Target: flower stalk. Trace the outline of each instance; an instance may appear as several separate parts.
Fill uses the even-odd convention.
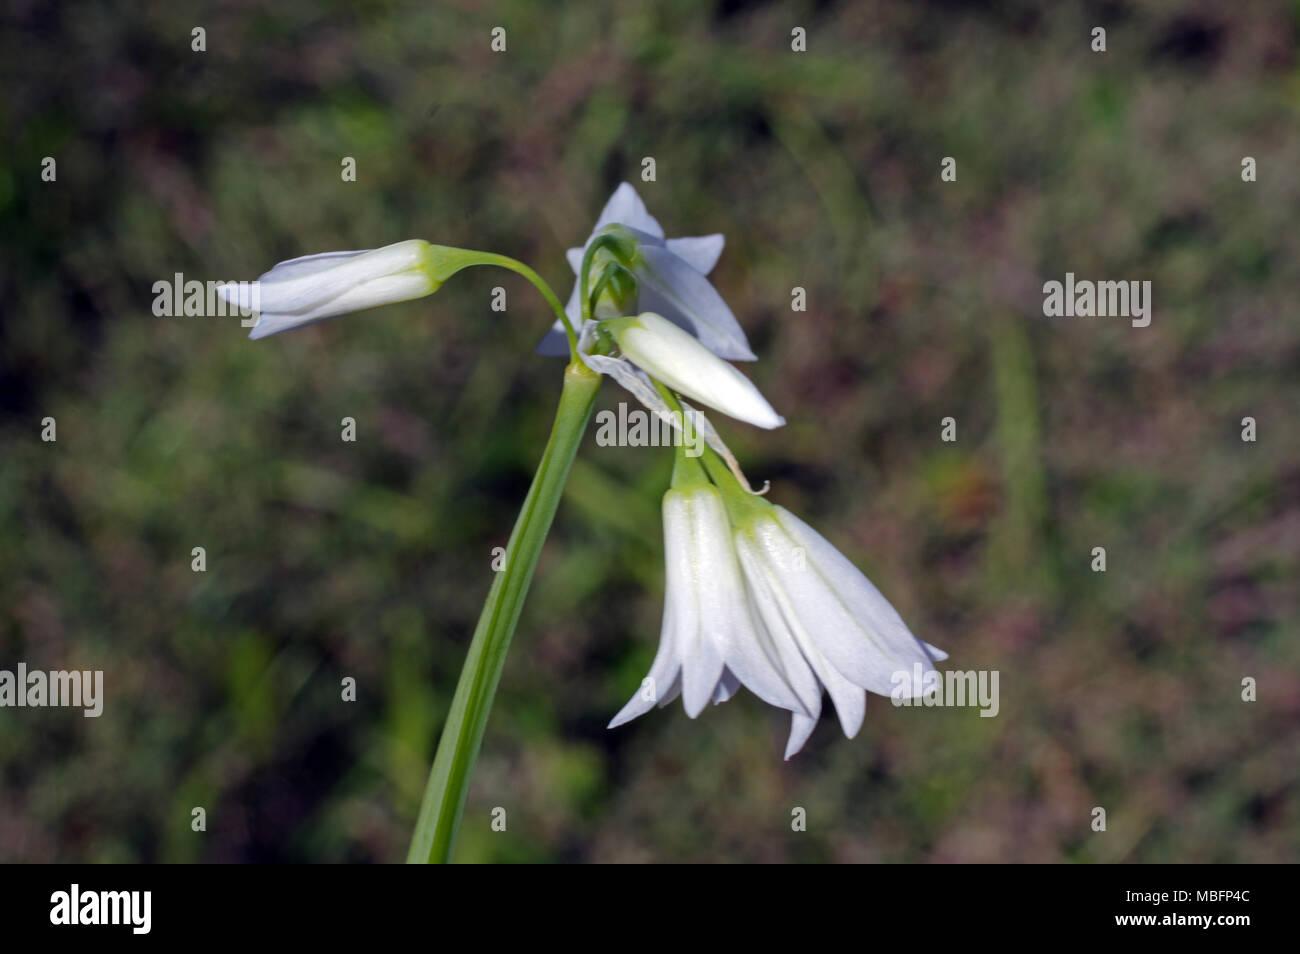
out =
[[[450,862],[471,776],[511,640],[545,540],[563,492],[572,463],[588,423],[601,377],[578,360],[569,363],[551,434],[508,544],[504,569],[497,575],[480,616],[449,712],[426,787],[407,860],[411,863]]]
[[[486,252],[474,252],[475,259],[466,265],[480,265],[497,266],[520,275],[530,282],[546,301],[562,326],[568,343],[571,359],[576,359],[577,336],[576,331],[567,315],[563,304],[550,286],[529,265],[504,255]]]

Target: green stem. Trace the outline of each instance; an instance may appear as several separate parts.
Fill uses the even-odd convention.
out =
[[[506,656],[543,545],[559,503],[575,455],[585,431],[601,378],[577,359],[565,369],[564,384],[551,434],[507,547],[505,567],[496,576],[480,616],[456,690],[429,777],[407,860],[414,863],[450,861],[471,777]]]
[[[563,304],[553,290],[531,267],[513,258],[495,253],[472,250],[449,249],[446,251],[459,253],[453,270],[480,265],[486,265],[500,267],[520,275],[526,279],[539,291],[563,326],[568,340],[572,360],[577,360],[577,334],[566,312]],[[449,272],[443,276],[443,280],[454,272]]]
[[[606,266],[595,286],[593,286],[584,301],[587,301],[586,317],[590,319],[595,313],[596,303],[606,291],[610,291],[615,300],[619,301],[633,293],[636,287],[636,279],[634,274],[621,264],[614,262]],[[625,295],[621,295],[615,290],[620,279],[633,291]]]
[[[581,316],[585,320],[590,320],[593,316],[593,305],[590,284],[590,275],[592,263],[596,254],[603,249],[607,249],[617,254],[623,241],[613,234],[602,234],[591,240],[585,249],[579,273],[579,283]]]

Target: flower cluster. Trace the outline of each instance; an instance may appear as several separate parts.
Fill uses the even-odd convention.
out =
[[[837,549],[802,520],[751,491],[734,458],[704,416],[684,402],[688,399],[760,428],[773,429],[786,423],[750,380],[729,362],[755,359],[737,319],[708,278],[724,248],[723,235],[668,239],[630,184],[621,184],[609,200],[585,244],[567,253],[576,277],[568,305],[538,349],[545,354],[566,354],[622,384],[654,412],[680,428],[688,411],[710,447],[699,461],[678,450],[671,487],[663,499],[667,583],[660,643],[648,677],[610,724],[611,729],[680,697],[690,718],[732,697],[741,686],[793,716],[786,759],[802,749],[821,715],[823,697],[829,695],[846,736],[853,737],[863,724],[866,694],[899,695],[898,673],[929,672],[946,654],[916,638],[878,589]],[[281,263],[260,278],[260,318],[250,334],[255,339],[338,314],[429,295],[459,269],[476,264],[504,265],[536,279],[530,269],[500,256],[409,241],[372,251],[326,253]]]
[[[917,639],[880,591],[824,537],[793,514],[760,498],[717,456],[706,457],[703,466],[679,452],[672,485],[663,502],[667,583],[660,643],[648,677],[610,724],[614,728],[681,696],[687,715],[694,718],[710,703],[726,702],[742,685],[766,702],[793,713],[786,759],[801,750],[820,718],[823,695],[830,696],[845,734],[852,738],[863,724],[866,693],[899,694],[898,674],[932,670],[945,653]],[[734,315],[706,277],[723,252],[723,235],[668,240],[633,188],[625,182],[610,198],[585,246],[568,254],[578,278],[568,311],[571,319],[595,318],[596,340],[608,336],[621,359],[583,354],[596,369],[615,376],[658,412],[666,410],[653,389],[634,386],[637,376],[760,428],[775,428],[785,423],[749,379],[722,359],[747,360],[755,357]],[[600,317],[596,309],[582,310],[583,267],[630,271],[644,312],[636,317]],[[604,240],[609,255],[604,262],[589,252]],[[617,313],[627,302],[601,301],[600,305]],[[600,280],[587,275],[585,285],[594,289]],[[584,343],[594,339],[582,325]]]

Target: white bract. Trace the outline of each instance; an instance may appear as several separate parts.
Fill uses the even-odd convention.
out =
[[[780,657],[753,614],[731,539],[731,529],[720,493],[710,485],[699,485],[667,491],[663,503],[666,573],[665,605],[659,648],[649,674],[634,696],[610,723],[612,729],[682,695],[686,714],[694,719],[710,701],[723,702],[742,684],[768,703],[809,716],[809,710],[785,678]]]
[[[258,339],[333,316],[423,297],[436,291],[441,285],[435,265],[435,247],[422,240],[408,240],[374,250],[331,252],[300,257],[277,264],[252,284],[226,285],[219,290],[225,299],[245,310],[257,312],[260,317],[248,337]]]
[[[656,312],[693,335],[717,356],[731,360],[756,360],[745,335],[731,310],[706,277],[718,261],[725,243],[723,234],[666,239],[662,228],[630,184],[622,183],[608,200],[584,246],[567,250],[567,258],[577,278],[566,311],[576,329],[581,321],[580,291],[582,262],[588,245],[602,234],[613,229],[626,238],[635,249],[628,266],[638,283],[637,310]],[[557,321],[539,348],[543,353],[556,355],[567,354],[561,324]],[[596,269],[608,263],[597,255]],[[589,287],[593,287],[599,275],[591,275]]]
[[[934,670],[933,662],[947,658],[945,653],[916,639],[894,608],[862,572],[819,533],[785,509],[776,505],[760,516],[752,517],[735,532],[735,544],[752,601],[772,641],[779,647],[796,647],[803,665],[830,696],[846,736],[855,737],[864,719],[866,691],[886,696],[899,694],[895,673],[911,673],[916,665],[924,673]],[[809,714],[795,711],[785,758],[799,752],[815,727],[820,711],[820,690]],[[787,678],[796,685],[804,684],[809,673],[787,673]]]
[[[785,422],[752,382],[734,367],[714,354],[689,334],[659,315],[647,312],[636,317],[619,318],[602,321],[598,327],[607,330],[614,339],[624,357],[651,376],[672,389],[737,419],[768,429],[782,426]]]

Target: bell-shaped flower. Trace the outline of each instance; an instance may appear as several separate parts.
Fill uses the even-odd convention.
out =
[[[738,564],[726,509],[717,489],[706,483],[667,491],[663,501],[666,572],[665,604],[659,648],[649,673],[633,697],[608,725],[611,729],[682,696],[686,714],[695,719],[710,701],[723,702],[743,685],[771,704],[810,718],[811,714],[784,676],[782,659],[753,614]]]
[[[456,255],[460,250],[448,249],[420,240],[408,240],[374,250],[331,252],[300,257],[277,264],[255,282],[226,285],[219,290],[225,299],[247,312],[257,313],[259,317],[249,336],[258,339],[333,316],[423,297],[436,291],[451,273],[463,266]]]
[[[599,323],[598,328],[613,338],[624,358],[672,389],[737,419],[768,429],[782,426],[785,422],[752,382],[733,366],[720,358],[689,334],[659,315],[647,312],[635,317],[609,319]]]
[[[576,328],[581,323],[581,270],[587,247],[602,235],[614,232],[626,240],[627,266],[637,281],[638,301],[616,312],[626,314],[635,310],[656,312],[687,331],[718,356],[730,360],[756,360],[745,335],[729,307],[706,277],[716,264],[726,243],[722,234],[667,239],[661,225],[648,211],[632,185],[623,182],[608,200],[584,246],[567,251],[567,259],[577,277],[566,311]],[[539,347],[540,353],[557,356],[567,354],[564,333],[558,320]],[[595,275],[589,276],[589,288],[593,287],[606,264],[596,255],[593,262]]]
[[[900,683],[895,674],[933,671],[935,661],[947,658],[944,652],[915,638],[895,609],[861,571],[815,530],[783,508],[765,504],[736,527],[735,545],[752,601],[772,643],[787,661],[795,657],[789,648],[796,648],[800,663],[786,666],[786,680],[802,690],[811,675],[830,695],[845,734],[852,739],[863,724],[866,692],[898,696]],[[820,713],[820,689],[812,701],[804,690],[799,694],[809,712],[795,711],[786,751],[787,759],[799,751],[812,733]]]

